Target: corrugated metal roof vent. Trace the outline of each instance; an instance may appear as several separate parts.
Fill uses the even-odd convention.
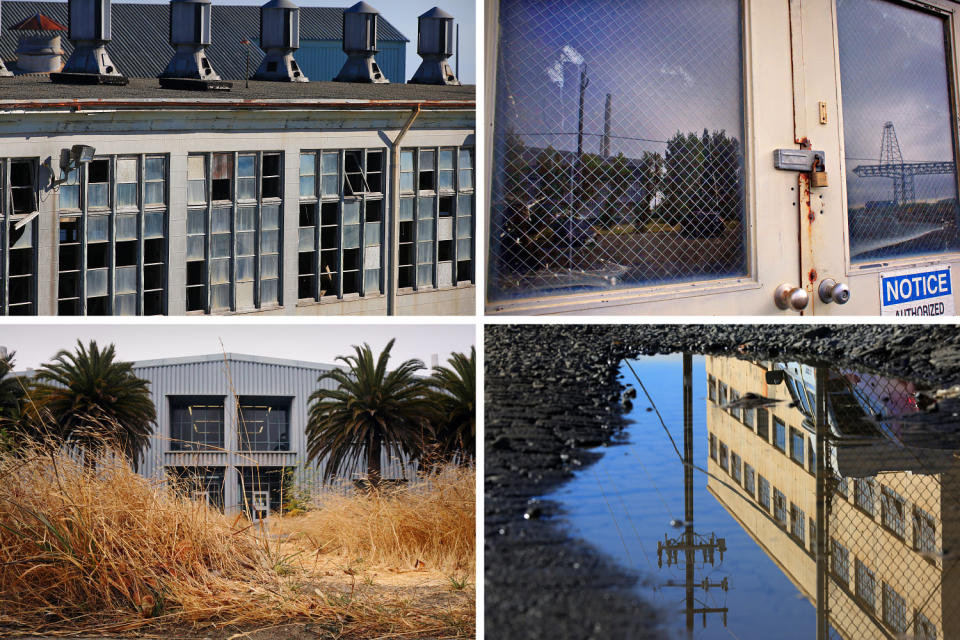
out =
[[[348,57],[339,73],[333,80],[339,82],[375,83],[388,83],[389,81],[384,75],[375,61],[377,50],[377,29],[379,14],[377,10],[365,2],[361,1],[343,12],[343,50]]]
[[[265,51],[266,55],[253,78],[257,80],[307,82],[308,78],[304,76],[293,56],[293,51],[299,48],[299,7],[290,0],[271,0],[260,7],[260,47]]]
[[[232,83],[223,81],[213,69],[206,55],[206,48],[211,42],[212,23],[211,18],[211,0],[170,0],[169,42],[175,49],[174,55],[159,78],[161,88],[200,90],[230,90]]]
[[[74,50],[61,72],[51,74],[51,81],[58,83],[87,84],[111,84],[124,85],[129,82],[114,66],[106,50],[106,45],[111,39],[111,0],[68,0],[69,29],[68,36],[74,46]]]
[[[16,31],[21,33],[15,53],[17,55],[16,70],[22,73],[51,73],[60,71],[63,66],[63,52],[61,48],[61,36],[56,32],[67,31],[66,27],[46,16],[38,13],[10,27],[9,31]]]
[[[439,85],[461,85],[456,77],[447,60],[453,53],[453,41],[454,17],[439,8],[435,7],[418,17],[418,53],[424,60],[408,83]]]

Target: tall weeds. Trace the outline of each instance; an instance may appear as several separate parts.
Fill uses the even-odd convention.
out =
[[[417,609],[408,602],[368,601],[325,595],[313,589],[302,568],[279,573],[269,548],[240,518],[231,518],[138,476],[120,458],[102,457],[95,465],[79,463],[60,448],[33,448],[16,455],[0,454],[0,624],[42,632],[81,628],[86,632],[122,632],[160,623],[188,624],[196,627],[236,625],[242,627],[282,624],[297,620],[314,621],[336,638],[373,637],[402,631],[406,637],[458,637],[473,625],[470,606],[457,611]]]
[[[373,563],[414,566],[420,562],[433,568],[454,571],[472,571],[475,564],[475,470],[448,464],[438,472],[429,474],[408,485],[366,493],[340,494],[320,494],[316,509],[302,516],[284,519],[281,526],[284,531],[298,534],[325,552],[338,551]]]

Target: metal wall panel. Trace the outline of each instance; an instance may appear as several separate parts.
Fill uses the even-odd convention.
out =
[[[301,39],[301,48],[295,52],[295,58],[306,76],[312,81],[331,81],[339,72],[346,60],[346,55],[342,50],[341,40],[309,40]],[[405,43],[379,41],[376,57],[377,64],[391,83],[404,83],[406,79],[406,52]]]
[[[230,354],[134,363],[134,374],[149,381],[157,412],[158,426],[139,472],[150,479],[164,480],[164,466],[227,466],[224,483],[225,505],[228,510],[239,505],[236,468],[252,466],[268,467],[287,466],[297,468],[296,476],[305,486],[319,486],[318,478],[322,476],[323,462],[307,463],[305,429],[309,407],[309,396],[318,388],[317,377],[333,366]],[[224,424],[224,452],[170,452],[170,396],[220,396],[225,398]],[[290,413],[290,452],[238,450],[236,398],[242,396],[279,396],[292,398]],[[416,473],[416,466],[383,456],[383,471],[385,477],[410,477]],[[350,480],[365,473],[365,462],[347,471],[345,479]],[[335,388],[333,381],[326,380],[321,385],[328,389]]]

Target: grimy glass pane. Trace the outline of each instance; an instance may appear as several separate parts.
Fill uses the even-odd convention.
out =
[[[579,1],[501,0],[492,194],[490,200],[491,230],[490,298],[499,300],[605,290],[654,284],[715,279],[746,274],[746,230],[743,192],[741,22],[739,0],[609,0]]]
[[[850,253],[852,263],[959,250],[957,182],[954,152],[954,140],[949,92],[945,18],[885,0],[837,0]]]

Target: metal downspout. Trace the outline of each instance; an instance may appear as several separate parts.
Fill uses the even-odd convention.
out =
[[[391,152],[391,204],[389,218],[387,245],[388,249],[387,253],[389,263],[387,271],[387,315],[397,315],[396,307],[397,299],[399,267],[399,233],[400,223],[399,219],[400,191],[399,183],[400,175],[400,144],[420,113],[419,103],[392,143]]]

